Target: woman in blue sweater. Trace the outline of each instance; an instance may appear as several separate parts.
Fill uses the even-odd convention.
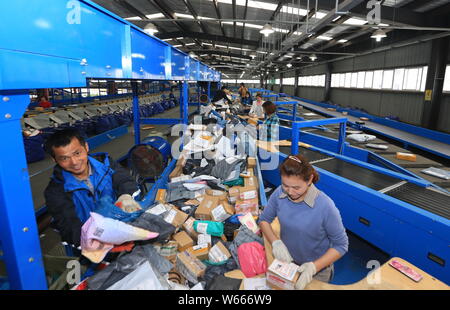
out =
[[[318,173],[305,157],[297,155],[287,157],[280,167],[281,181],[282,185],[277,188],[270,198],[267,206],[260,217],[260,227],[266,238],[272,245],[273,254],[276,259],[286,262],[293,262],[300,266],[299,270],[301,274],[296,284],[296,289],[303,289],[313,278],[325,282],[331,281],[334,270],[333,263],[342,257],[348,250],[348,238],[339,212],[334,203],[326,194],[319,190],[314,185],[319,179]],[[280,239],[275,235],[270,224],[277,216],[280,223]]]

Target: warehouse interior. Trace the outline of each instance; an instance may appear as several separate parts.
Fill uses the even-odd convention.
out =
[[[449,290],[450,277],[450,0],[257,0],[20,0],[11,5],[0,3],[0,17],[14,30],[0,34],[0,125],[8,147],[0,160],[0,290],[293,290]],[[285,264],[273,238],[288,243],[281,212],[267,233],[267,218],[279,191],[286,193],[285,175],[280,166],[299,154],[320,174],[316,187],[332,201],[347,240],[346,250],[318,271],[322,255],[315,260],[300,261],[295,255]],[[111,172],[124,171],[139,191],[127,193],[134,209],[126,212],[117,189],[122,185],[114,184],[110,203],[94,194],[89,221],[58,218],[69,208],[79,215],[80,203],[75,190],[62,185],[59,194],[70,202],[55,203],[48,192],[52,182],[58,182],[56,172],[60,168],[67,181],[69,173],[55,156],[56,147],[44,147],[53,135],[73,130],[81,134],[87,146],[86,159],[106,153],[116,166]],[[87,235],[100,231],[110,233],[112,239],[90,238],[107,246],[93,250],[87,246]],[[277,117],[276,138],[264,135],[269,118]],[[68,238],[63,228],[76,226],[77,238]],[[331,276],[325,282],[319,277],[332,268]],[[315,268],[308,281],[305,276],[311,263]],[[267,101],[277,109],[269,114],[265,107]],[[258,117],[253,107],[259,105],[264,114]],[[95,182],[90,161],[88,178]],[[308,207],[306,195],[299,202]]]

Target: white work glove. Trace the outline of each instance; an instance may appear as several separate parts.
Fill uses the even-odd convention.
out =
[[[317,271],[316,270],[315,264],[312,262],[308,262],[303,264],[297,270],[301,273],[299,278],[295,285],[296,290],[303,290],[312,280]]]
[[[139,203],[134,200],[134,199],[131,195],[127,194],[122,194],[115,203],[115,205],[119,207],[126,212],[129,213],[135,212],[142,209]]]
[[[293,261],[293,259],[284,243],[280,240],[275,240],[272,244],[272,252],[274,257],[279,260],[284,262],[289,263]]]

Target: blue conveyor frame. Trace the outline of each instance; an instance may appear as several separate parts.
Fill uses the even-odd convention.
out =
[[[102,79],[139,80],[173,80],[182,82],[184,95],[189,81],[220,81],[221,74],[165,42],[147,34],[141,29],[89,0],[17,0],[0,2],[0,18],[10,31],[0,31],[0,130],[2,134],[4,147],[0,155],[0,240],[1,246],[0,257],[6,264],[9,282],[12,289],[46,289],[47,285],[31,193],[22,137],[20,121],[30,102],[29,90],[41,88],[61,88],[86,87],[88,78]],[[152,123],[187,122],[187,94],[181,106],[181,118],[173,120],[154,120]],[[134,120],[140,123],[139,115],[136,110],[138,103],[136,91],[133,95]],[[151,122],[143,118],[142,123]]]
[[[445,283],[450,283],[450,224],[450,220],[437,215],[392,197],[320,168],[316,167],[320,175],[318,187],[331,197],[340,211],[345,227],[390,255],[404,258]],[[334,158],[398,179],[399,183],[403,181],[415,184],[425,188],[433,186],[430,182],[374,165],[336,152],[338,144],[336,140],[327,138],[330,142],[322,148],[313,145],[309,148]],[[281,185],[279,169],[262,170],[263,178],[274,186]],[[280,127],[280,140],[293,138],[300,134],[299,130]],[[288,155],[278,152],[279,162],[283,161]],[[291,149],[291,153],[295,154],[299,151],[294,149],[298,144],[294,142]],[[260,158],[270,158],[270,156],[263,155],[264,151],[259,149]],[[294,122],[292,128],[298,127]],[[439,260],[444,264],[438,264]],[[345,145],[347,149],[351,148]]]

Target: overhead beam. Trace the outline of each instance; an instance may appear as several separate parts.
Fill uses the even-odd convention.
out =
[[[177,18],[174,12],[168,7],[166,5],[162,0],[146,0],[148,1],[153,5],[158,8],[163,15],[167,18],[172,19],[174,24],[181,30],[179,31],[183,31],[185,30],[185,26],[176,21]],[[201,46],[202,46],[200,41],[196,40],[196,38],[192,38],[194,42]]]
[[[224,56],[236,57],[244,59],[251,60],[251,57],[245,55],[228,52],[223,51],[213,50],[198,49],[196,50],[191,50],[195,53],[205,54],[209,54],[210,55],[215,54],[219,55]]]
[[[194,32],[181,31],[179,32],[172,32],[159,34],[158,37],[161,39],[167,39],[171,38],[184,37],[197,38],[203,40],[219,41],[223,43],[239,44],[258,47],[258,42],[256,41],[246,40],[242,40],[238,38],[227,37],[223,36],[217,36],[217,35]]]
[[[214,0],[212,1],[215,9],[216,13],[218,19],[222,19],[220,9],[218,5],[217,0]],[[226,37],[226,32],[225,34],[224,28],[221,22],[219,20],[219,23],[223,36]]]
[[[184,3],[188,9],[191,14],[198,23],[198,24],[201,28],[204,33],[208,33],[208,31],[202,22],[198,19],[198,15],[195,10],[195,9],[192,5],[190,1],[191,0],[183,0]]]
[[[246,0],[246,2],[244,12],[244,20],[248,19],[247,18],[248,4],[248,0]],[[241,40],[244,40],[245,26],[245,21],[243,24],[241,36]]]
[[[147,17],[138,9],[125,0],[114,0],[114,2],[123,7],[134,14],[142,19],[147,19]],[[165,32],[165,30],[159,26],[155,24],[155,25],[158,29],[161,32]],[[175,40],[180,44],[184,44],[182,41],[178,40]]]

